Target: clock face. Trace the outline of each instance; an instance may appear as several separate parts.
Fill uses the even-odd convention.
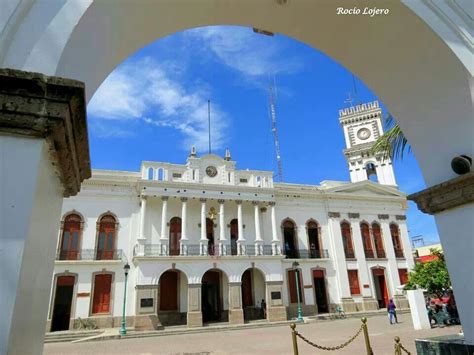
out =
[[[206,169],[206,174],[210,177],[215,177],[217,175],[217,171],[216,167],[212,166],[208,166]]]
[[[361,128],[363,129],[358,130],[357,135],[359,139],[364,140],[368,139],[369,138],[371,134],[370,130],[366,128]]]

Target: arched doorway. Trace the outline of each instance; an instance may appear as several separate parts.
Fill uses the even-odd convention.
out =
[[[231,255],[237,255],[238,251],[237,245],[238,235],[238,221],[237,219],[233,219],[230,223],[230,231],[231,251]]]
[[[380,309],[386,308],[388,304],[389,300],[389,295],[386,281],[385,270],[384,268],[372,268],[372,273],[375,291],[375,295]]]
[[[175,256],[180,254],[180,247],[181,233],[182,227],[181,222],[181,218],[177,217],[173,217],[170,221],[169,236],[169,253],[171,256]]]
[[[187,298],[187,278],[185,274],[178,270],[167,270],[160,276],[159,283],[159,292],[158,315],[161,324],[166,326],[171,325],[182,325],[186,324]]]
[[[214,223],[210,218],[206,218],[206,233],[208,241],[208,255],[215,255],[216,250],[215,246],[214,231]]]
[[[289,219],[285,219],[282,224],[284,251],[286,258],[298,258],[299,256],[298,250],[298,246],[296,230],[296,225],[293,221]]]
[[[228,288],[226,275],[221,270],[213,269],[214,270],[209,270],[202,276],[201,295],[202,318],[204,323],[226,321],[228,318],[228,311],[224,309],[224,296]]]
[[[241,281],[242,299],[242,306],[244,314],[244,320],[247,321],[266,318],[266,312],[267,310],[265,292],[265,276],[261,271],[255,268],[248,268],[242,275]],[[263,308],[262,305],[262,300],[263,302]]]
[[[75,276],[71,276],[58,276],[56,279],[56,287],[54,295],[53,308],[52,313],[51,332],[55,331],[68,330],[70,322],[73,297],[74,286],[75,282]]]
[[[116,232],[117,222],[114,216],[107,214],[100,218],[98,225],[98,233],[96,249],[97,251],[96,256],[97,260],[110,260],[114,259],[115,255],[116,241]]]
[[[317,306],[318,313],[329,313],[328,295],[327,291],[326,284],[325,270],[321,269],[312,269],[313,282],[315,297],[315,302]]]
[[[75,213],[71,213],[65,217],[63,225],[60,245],[59,258],[61,260],[77,260],[79,255],[80,241],[83,223],[82,219],[79,215]]]
[[[317,222],[313,220],[311,220],[306,223],[308,237],[309,255],[310,258],[321,258],[323,257],[322,248],[319,232],[319,226]]]

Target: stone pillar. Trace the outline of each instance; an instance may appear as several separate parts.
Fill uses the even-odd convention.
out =
[[[267,320],[271,322],[279,321],[283,321],[287,320],[287,315],[286,308],[283,304],[282,298],[283,290],[283,281],[266,281],[266,292],[267,314]]]
[[[474,244],[472,233],[474,229],[474,172],[472,171],[409,196],[408,198],[415,201],[421,211],[435,216],[441,242],[452,284],[458,310],[464,333],[465,343],[474,345],[474,308],[471,303],[474,298],[474,286],[472,270],[474,270],[474,259],[472,255]]]
[[[158,305],[158,291],[159,289],[157,285],[136,285],[135,288],[136,295],[135,300],[135,307],[134,328],[137,330],[149,330],[158,329],[162,327],[162,326],[157,315]],[[153,301],[152,305],[147,307],[142,307],[141,300],[144,299],[152,299]]]
[[[244,318],[242,306],[242,299],[241,282],[229,282],[228,287],[229,285],[229,324],[244,324]]]
[[[140,216],[139,235],[137,241],[137,256],[144,256],[145,254],[145,246],[146,242],[145,229],[146,203],[147,205],[147,196],[141,194],[140,199]]]
[[[328,226],[331,237],[332,235],[331,242],[332,250],[330,254],[331,259],[333,259],[336,272],[336,276],[338,293],[340,298],[340,302],[345,311],[348,312],[357,311],[356,306],[350,292],[346,260],[342,239],[340,224],[340,212],[329,212],[328,217],[329,217]],[[357,258],[361,256],[356,254]]]
[[[260,221],[260,217],[259,202],[257,201],[253,201],[252,203],[254,207],[255,230],[255,255],[263,255],[263,241],[261,235]]]
[[[415,265],[414,260],[412,247],[410,238],[408,232],[406,221],[406,216],[400,215],[402,216],[396,216],[398,227],[399,227],[400,237],[403,248],[404,257],[405,257],[408,269],[413,269]]]
[[[245,241],[243,223],[242,202],[241,200],[236,200],[237,207],[238,223],[238,238],[237,243],[238,255],[246,255],[245,246]]]
[[[2,271],[0,293],[0,354],[42,354],[54,264],[54,260],[63,198],[76,195],[79,191],[81,182],[91,175],[85,108],[84,84],[78,81],[7,69],[0,69],[0,244],[3,251],[0,258],[0,267]]]
[[[202,198],[200,199],[201,205],[200,222],[201,226],[200,239],[200,255],[208,255],[208,243],[206,227],[206,199]]]
[[[160,244],[160,255],[164,256],[168,255],[168,249],[169,239],[167,231],[167,206],[169,197],[167,196],[162,196],[162,214],[161,223]]]
[[[383,241],[388,262],[387,264],[388,268],[386,277],[388,277],[392,288],[391,296],[394,297],[394,296],[403,293],[396,288],[400,286],[400,282],[396,257],[390,231],[389,225],[387,221],[381,221],[381,230]]]
[[[201,299],[201,284],[188,284],[188,301],[187,324],[188,327],[202,327],[203,322],[202,322]]]
[[[272,242],[272,255],[281,255],[281,243],[278,237],[277,230],[276,215],[275,206],[275,202],[270,202],[269,204],[271,208],[271,222]]]
[[[187,244],[188,240],[187,233],[187,204],[188,198],[182,196],[181,200],[182,204],[181,221],[181,230],[180,251],[180,255],[186,255],[188,254],[187,249]]]
[[[219,255],[223,256],[227,255],[227,247],[226,243],[227,243],[225,232],[226,233],[225,217],[224,200],[220,199],[218,200],[219,206]]]

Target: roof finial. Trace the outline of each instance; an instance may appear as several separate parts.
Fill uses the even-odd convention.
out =
[[[197,155],[196,147],[194,146],[192,146],[191,152],[189,156],[192,157],[196,157]]]
[[[229,148],[226,148],[225,153],[225,159],[226,161],[230,161],[231,160],[231,156]]]

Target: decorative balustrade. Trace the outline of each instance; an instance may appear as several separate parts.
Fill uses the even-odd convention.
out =
[[[310,249],[311,250],[305,249],[293,250],[289,249],[291,250],[287,250],[285,256],[289,259],[324,259],[329,258],[329,254],[327,249],[318,250]]]
[[[179,254],[171,255],[171,253],[168,255],[163,254],[162,249],[160,244],[144,244],[144,256],[193,256],[214,257],[223,256],[225,255],[220,255],[219,249],[219,245],[207,245],[191,244],[187,244],[185,249],[187,253],[183,254]],[[272,245],[261,245],[259,255],[268,256],[272,256]],[[245,256],[256,256],[256,244],[245,245]],[[238,251],[236,249],[234,255],[231,245],[226,245],[225,248],[227,252],[225,256],[236,256]]]
[[[123,255],[123,251],[121,249],[111,250],[84,249],[83,249],[81,250],[62,250],[58,252],[57,251],[56,260],[70,260],[74,261],[89,260],[89,261],[96,260],[121,260]]]

